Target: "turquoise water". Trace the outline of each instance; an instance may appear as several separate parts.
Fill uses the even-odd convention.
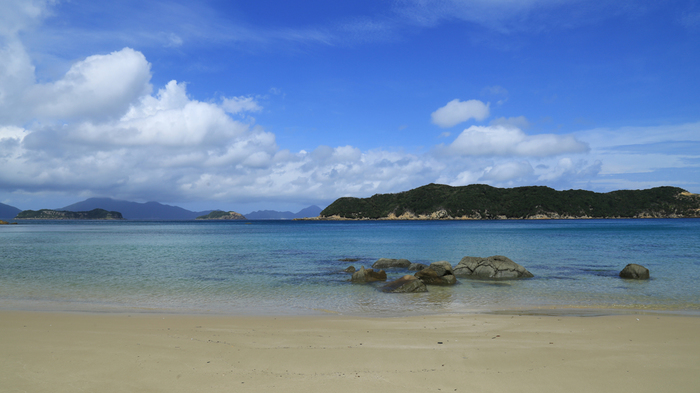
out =
[[[391,315],[521,309],[578,308],[637,309],[700,313],[700,219],[647,220],[448,221],[395,221],[333,222],[295,221],[208,222],[92,221],[33,221],[0,228],[0,309],[72,311],[147,311],[277,315],[313,314],[326,311],[346,314]],[[504,255],[524,266],[536,276],[527,280],[491,282],[462,279],[453,287],[430,287],[427,294],[384,294],[376,286],[352,284],[342,270],[349,265],[369,267],[378,257],[404,258],[425,264],[444,259],[456,265],[463,256]],[[639,263],[650,269],[652,280],[638,282],[618,279],[618,272],[628,263]],[[390,279],[410,272],[397,270],[388,272]],[[359,258],[358,262],[342,262],[341,258]]]

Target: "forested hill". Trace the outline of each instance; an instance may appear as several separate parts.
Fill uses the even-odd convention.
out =
[[[337,219],[535,219],[558,218],[631,218],[700,217],[700,196],[676,187],[660,187],[644,190],[625,190],[601,193],[583,190],[558,191],[545,186],[535,186],[511,188],[497,188],[486,185],[472,185],[457,187],[435,184],[430,184],[409,191],[393,194],[378,194],[368,198],[343,197],[338,199],[321,212],[320,218]]]
[[[107,211],[103,209],[95,209],[88,211],[77,212],[67,211],[60,211],[48,209],[42,209],[37,211],[27,210],[20,212],[14,219],[43,219],[73,220],[77,219],[86,220],[119,220],[123,219],[122,214],[115,211]]]

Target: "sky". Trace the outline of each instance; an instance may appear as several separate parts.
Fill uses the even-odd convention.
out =
[[[140,202],[155,201],[195,210],[221,209],[245,212],[264,209],[297,211],[314,203],[323,208],[339,197],[401,192],[432,182],[451,185],[488,184],[497,187],[544,185],[558,190],[583,189],[599,192],[673,185],[700,194],[700,3],[692,0],[503,0],[173,1],[1,0],[0,5],[0,202],[22,209],[58,208],[95,196]]]

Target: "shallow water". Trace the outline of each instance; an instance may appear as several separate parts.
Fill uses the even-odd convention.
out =
[[[143,221],[33,221],[0,228],[0,308],[37,310],[198,312],[237,314],[311,314],[319,312],[378,315],[396,315],[494,310],[550,308],[554,307],[665,310],[700,314],[700,219],[659,219],[647,220],[450,221],[376,221],[342,222],[289,221],[171,222]],[[534,273],[534,279],[492,282],[462,279],[453,287],[430,287],[427,294],[383,294],[373,286],[348,283],[349,275],[341,271],[349,265],[369,267],[379,257],[404,258],[425,264],[444,259],[456,265],[463,256],[505,255]],[[621,280],[617,274],[627,263],[640,263],[651,270],[651,281]],[[409,273],[403,270],[387,271],[390,279]],[[358,262],[342,262],[342,258],[359,258]]]

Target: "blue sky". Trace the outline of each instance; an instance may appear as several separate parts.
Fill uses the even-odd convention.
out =
[[[403,191],[433,182],[455,185],[483,183],[499,187],[544,185],[559,189],[586,189],[601,192],[672,185],[700,194],[700,5],[693,1],[477,0],[318,1],[194,1],[7,1],[0,3],[0,202],[24,209],[59,207],[93,196],[145,202],[152,200],[198,210],[219,208],[247,212],[259,209],[298,210],[311,204],[326,205],[339,197]]]

